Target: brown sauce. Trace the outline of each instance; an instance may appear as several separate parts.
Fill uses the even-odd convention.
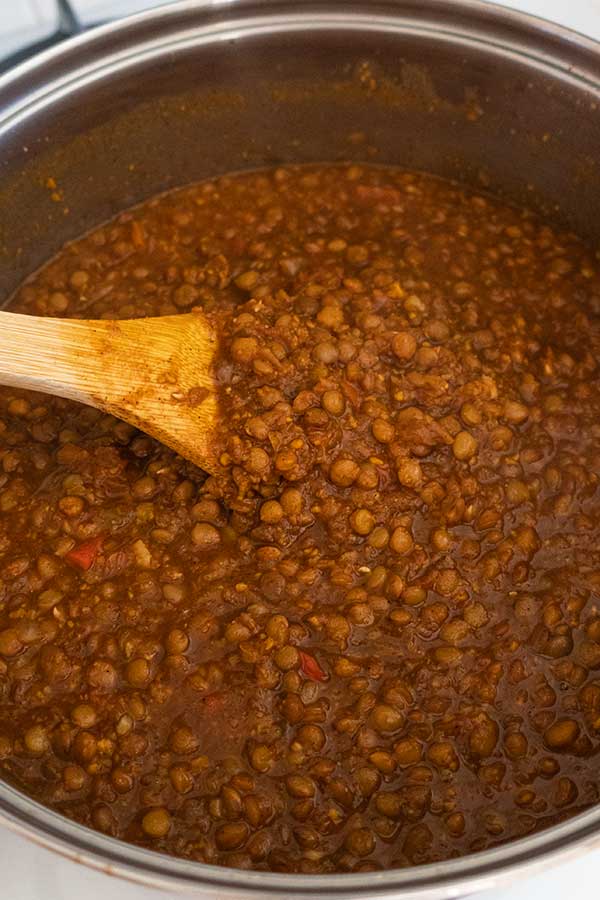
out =
[[[19,290],[10,308],[39,315],[128,318],[204,308],[222,335],[218,367],[225,449],[222,476],[210,477],[125,423],[71,402],[7,389],[0,391],[0,773],[36,799],[73,819],[120,838],[193,860],[248,868],[315,873],[412,865],[473,852],[528,833],[598,802],[600,729],[600,387],[599,262],[581,242],[526,213],[440,180],[391,169],[352,166],[290,169],[222,178],[156,198],[70,245]]]

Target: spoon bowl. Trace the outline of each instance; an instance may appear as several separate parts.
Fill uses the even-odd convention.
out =
[[[205,317],[199,313],[119,321],[59,319],[0,312],[0,383],[68,398],[90,405],[124,420],[162,442],[209,473],[215,473],[218,468],[218,453],[215,446],[217,411],[217,393],[213,373],[213,359],[217,344],[216,335]]]

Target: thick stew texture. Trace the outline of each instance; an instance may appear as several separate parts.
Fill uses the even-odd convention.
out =
[[[222,473],[211,477],[128,425],[75,403],[3,388],[0,394],[0,773],[28,794],[65,815],[110,835],[193,860],[246,868],[315,873],[405,866],[458,856],[527,834],[598,802],[600,732],[600,282],[598,260],[581,242],[524,212],[432,177],[376,167],[324,166],[230,176],[160,196],[68,246],[17,292],[11,309],[38,315],[125,318],[203,309],[221,334],[216,371],[221,393]]]

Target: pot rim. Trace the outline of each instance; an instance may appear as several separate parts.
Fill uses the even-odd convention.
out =
[[[146,59],[207,42],[239,39],[252,33],[280,33],[303,29],[385,30],[389,33],[419,33],[464,44],[478,43],[501,55],[521,58],[537,71],[544,70],[600,96],[600,44],[569,29],[517,11],[479,0],[429,0],[424,9],[420,0],[371,0],[367,8],[363,0],[305,0],[300,10],[294,0],[183,0],[122,19],[75,37],[36,56],[0,77],[0,135],[82,85]],[[244,895],[297,897],[382,897],[394,894],[455,897],[571,857],[600,842],[600,805],[564,822],[524,838],[457,859],[406,868],[362,873],[310,875],[238,870],[179,859],[108,837],[66,818],[0,781],[0,822],[34,841],[64,856],[110,874],[171,890],[226,890],[229,896]]]

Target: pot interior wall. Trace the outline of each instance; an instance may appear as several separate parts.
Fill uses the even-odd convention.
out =
[[[290,162],[364,160],[427,170],[501,192],[514,201],[551,211],[594,242],[600,235],[597,206],[600,195],[600,117],[597,86],[571,82],[568,77],[492,46],[424,32],[399,33],[302,27],[282,34],[254,33],[227,41],[214,40],[147,58],[140,56],[94,80],[82,80],[38,110],[0,129],[0,302],[27,275],[69,240],[123,209],[168,188],[233,170]]]

